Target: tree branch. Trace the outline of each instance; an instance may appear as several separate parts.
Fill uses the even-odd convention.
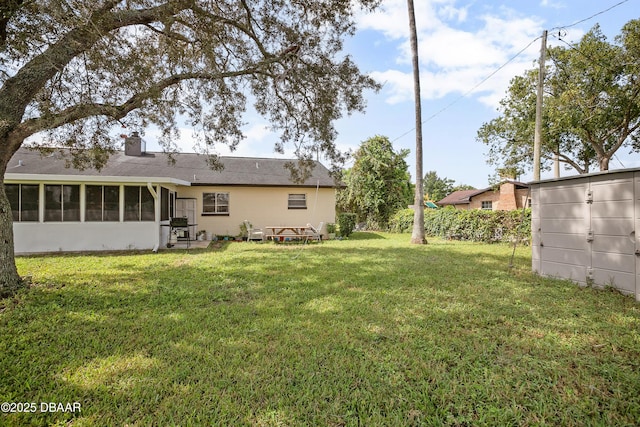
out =
[[[164,90],[187,80],[217,80],[251,74],[259,72],[259,68],[275,59],[271,59],[270,61],[263,61],[255,66],[242,70],[217,73],[194,72],[174,75],[155,83],[145,90],[137,93],[121,104],[117,105],[112,104],[88,103],[75,105],[53,114],[26,120],[17,126],[12,133],[12,137],[22,140],[36,133],[47,129],[51,129],[93,116],[106,116],[119,121],[132,111],[143,106],[146,101],[157,98]]]
[[[7,32],[7,26],[9,21],[20,9],[22,7],[25,0],[6,0],[0,4],[0,50],[2,50],[6,44]]]
[[[558,153],[558,160],[561,162],[568,164],[581,174],[587,173],[585,172],[587,171],[583,168],[576,162],[572,159],[565,155],[560,153]],[[547,156],[547,159],[551,160],[553,159]]]
[[[249,8],[244,1],[242,3],[247,13],[248,19],[248,26],[246,27],[233,20],[222,17],[211,13],[195,5],[191,9],[199,15],[206,16],[213,20],[233,27],[241,31],[254,41],[254,42],[265,59],[273,56],[265,47],[252,29],[251,24],[252,19]]]
[[[41,54],[35,57],[26,64],[11,78],[5,81],[0,90],[0,113],[5,117],[10,117],[18,123],[27,105],[33,98],[55,74],[65,67],[72,59],[88,49],[105,34],[119,28],[135,25],[144,25],[172,15],[188,7],[193,2],[186,0],[173,0],[159,6],[142,10],[109,12],[119,2],[115,1],[107,2],[104,7],[94,13],[87,24],[72,30]],[[11,111],[5,111],[11,106]]]
[[[157,33],[169,38],[183,42],[188,43],[192,43],[194,42],[178,33],[168,30],[166,25],[164,31],[157,29],[151,25],[149,24],[144,24],[144,26],[153,32]]]

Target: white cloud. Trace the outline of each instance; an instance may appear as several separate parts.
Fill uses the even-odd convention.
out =
[[[538,57],[540,45],[533,43],[523,52],[524,48],[542,34],[543,22],[533,17],[519,15],[509,8],[482,9],[482,14],[472,15],[473,2],[454,0],[428,0],[416,3],[416,11],[420,52],[422,96],[428,99],[440,98],[452,93],[465,94],[501,67],[505,67],[480,86],[475,92],[482,92],[481,102],[490,104],[493,108],[503,96],[511,78],[534,66],[534,60]],[[411,100],[413,92],[412,73],[410,69],[411,52],[409,43],[406,4],[405,0],[389,0],[384,2],[384,11],[360,17],[360,28],[381,31],[388,39],[401,41],[397,46],[396,59],[397,68],[371,72],[372,77],[385,84],[383,91],[387,102],[393,104]]]
[[[219,144],[209,150],[213,153],[224,156],[251,157],[283,157],[281,155],[274,153],[274,143],[277,139],[277,135],[272,132],[267,124],[259,119],[256,122],[246,127],[243,131],[245,137],[233,152],[226,144]],[[202,145],[193,129],[186,127],[182,127],[178,129],[180,134],[176,142],[178,152],[203,152]],[[147,151],[163,151],[158,142],[161,136],[160,130],[156,126],[151,126],[145,130],[145,134],[142,139],[146,142],[146,147]],[[286,152],[284,157],[295,157],[291,152]]]
[[[358,18],[358,28],[372,30],[382,32],[388,39],[398,39],[407,38],[409,34],[407,5],[406,0],[386,0],[377,12],[369,14],[361,14]],[[454,14],[453,6],[457,0],[437,0],[427,1],[421,0],[414,3],[416,19],[416,25],[419,31],[427,30],[440,21],[437,17],[437,13],[433,6],[434,3],[444,3],[446,7],[450,6],[447,13]]]
[[[383,84],[383,93],[387,95],[386,100],[389,104],[395,104],[412,99],[413,89],[413,85],[412,74],[403,72],[396,70],[385,70],[387,71],[373,72],[370,74],[372,78]]]
[[[566,6],[563,2],[559,1],[549,0],[543,0],[539,3],[541,7],[546,7],[556,9],[562,9],[566,7]]]

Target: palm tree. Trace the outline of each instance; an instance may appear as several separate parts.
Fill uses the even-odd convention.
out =
[[[422,135],[422,131],[420,87],[417,34],[413,0],[407,0],[408,4],[410,35],[414,81],[415,114],[416,128],[416,179],[414,205],[414,221],[411,239],[411,243],[416,244],[424,244],[428,242],[425,237],[424,220],[423,170]]]

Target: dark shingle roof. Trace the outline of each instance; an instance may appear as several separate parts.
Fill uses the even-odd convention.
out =
[[[175,164],[170,163],[167,155],[163,153],[146,153],[141,156],[128,156],[121,152],[117,152],[110,157],[105,167],[100,171],[93,169],[79,170],[65,167],[65,159],[59,154],[44,157],[37,151],[21,148],[11,159],[6,172],[13,174],[39,174],[50,175],[120,177],[161,177],[177,179],[189,182],[193,185],[233,185],[256,186],[311,186],[332,187],[337,186],[327,168],[317,161],[311,177],[301,184],[291,182],[289,170],[284,167],[285,163],[293,160],[281,159],[233,157],[221,157],[220,159],[225,168],[221,171],[214,171],[207,165],[207,155],[191,153],[182,153],[174,154]]]
[[[473,190],[459,190],[454,192],[437,202],[438,205],[448,205],[467,204],[470,202],[470,198],[475,195],[483,192],[487,190],[479,190],[475,189]]]

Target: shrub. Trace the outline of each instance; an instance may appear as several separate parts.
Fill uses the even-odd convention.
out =
[[[407,233],[412,231],[414,212],[412,209],[403,209],[398,211],[390,218],[389,225],[389,231],[396,233]]]
[[[356,213],[339,213],[337,219],[339,232],[341,237],[347,237],[352,234],[355,228],[356,222]]]
[[[459,210],[451,208],[425,211],[425,235],[464,240],[488,242],[510,242],[515,239],[522,240],[529,240],[531,236],[531,209],[526,209],[523,216],[522,210],[506,211]],[[405,209],[395,213],[390,222],[390,232],[411,232],[413,225],[413,209]]]

